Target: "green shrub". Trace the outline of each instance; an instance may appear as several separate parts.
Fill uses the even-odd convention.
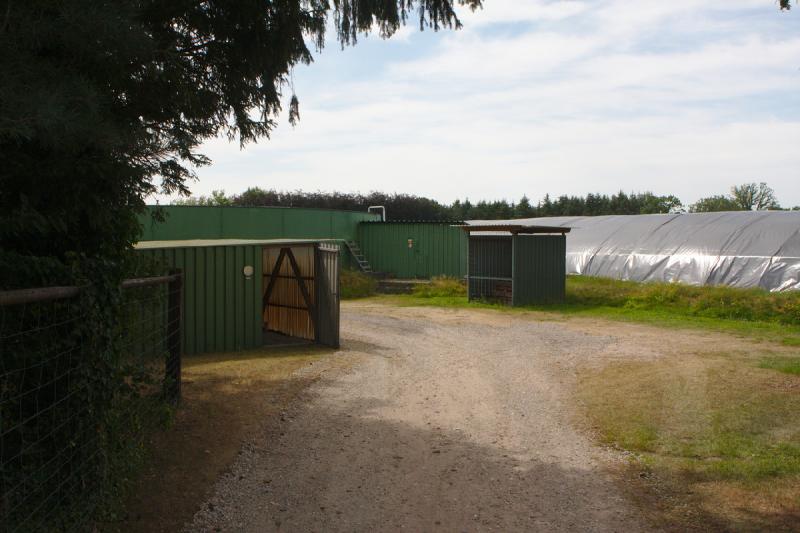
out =
[[[443,276],[433,278],[430,283],[420,284],[414,287],[413,292],[415,296],[426,298],[441,297],[466,296],[466,286],[462,280],[455,278]]]
[[[350,299],[367,297],[375,294],[377,290],[377,283],[375,279],[369,276],[355,270],[343,269],[340,275],[340,297],[343,299]]]

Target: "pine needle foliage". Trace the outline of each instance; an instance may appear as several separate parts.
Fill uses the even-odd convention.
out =
[[[312,49],[322,51],[331,25],[341,46],[356,44],[358,36],[373,30],[388,38],[414,15],[421,29],[457,28],[461,25],[453,7],[456,2],[477,9],[479,0],[117,0],[8,0],[0,13],[0,153],[0,247],[28,254],[61,256],[70,251],[109,257],[128,248],[140,231],[134,215],[143,208],[143,198],[154,192],[186,193],[195,168],[211,161],[197,150],[202,140],[221,135],[244,145],[270,136],[282,107],[284,88],[294,65],[313,61]],[[291,123],[300,117],[297,97],[289,101]]]

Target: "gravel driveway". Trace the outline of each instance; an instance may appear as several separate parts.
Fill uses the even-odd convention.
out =
[[[214,495],[196,515],[188,531],[510,531],[633,531],[649,529],[637,510],[623,498],[607,466],[621,459],[591,443],[572,423],[574,405],[570,401],[577,363],[598,361],[624,353],[648,356],[634,338],[623,341],[599,328],[580,328],[568,323],[493,312],[428,308],[400,308],[367,303],[346,303],[342,309],[342,349],[330,357],[339,360],[279,420],[267,421],[258,437],[245,447],[229,473],[219,481]]]

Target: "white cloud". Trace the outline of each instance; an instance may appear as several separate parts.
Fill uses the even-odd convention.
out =
[[[785,204],[800,205],[800,152],[791,148],[800,136],[800,63],[800,41],[792,31],[797,21],[773,12],[764,0],[734,0],[713,4],[704,0],[598,1],[488,0],[483,11],[463,16],[467,31],[426,36],[427,48],[419,48],[410,31],[399,44],[377,43],[366,52],[333,56],[330,49],[318,60],[328,79],[315,78],[313,64],[304,80],[298,73],[302,120],[296,130],[281,125],[271,139],[241,151],[223,141],[208,142],[205,148],[217,164],[200,172],[201,180],[193,190],[202,193],[221,188],[237,192],[249,186],[356,191],[378,190],[416,193],[452,202],[455,198],[539,198],[545,194],[584,194],[591,191],[642,190],[676,194],[688,203],[703,195],[724,193],[735,182],[769,181]],[[342,64],[359,75],[335,77]],[[393,58],[385,64],[375,57],[383,49]],[[368,61],[361,72],[345,61]]]
[[[447,38],[440,53],[424,59],[392,65],[388,71],[390,77],[402,80],[450,82],[465,80],[483,80],[504,83],[522,78],[546,75],[576,59],[595,51],[603,43],[592,37],[572,37],[543,32],[526,34],[516,37],[502,37],[488,40],[474,34],[464,38]]]
[[[492,24],[503,23],[535,22],[548,21],[558,21],[570,18],[585,12],[590,9],[590,2],[566,0],[557,1],[529,0],[522,2],[515,0],[491,0],[486,2],[482,8],[475,11],[464,8],[459,9],[459,17],[467,29],[476,28]]]

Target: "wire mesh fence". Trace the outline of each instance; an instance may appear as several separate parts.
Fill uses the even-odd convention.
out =
[[[168,421],[171,407],[180,394],[180,275],[125,281],[115,300],[105,304],[114,307],[111,320],[97,321],[105,310],[87,288],[68,287],[0,292],[0,532],[85,530],[102,515],[103,508],[119,492],[121,479],[127,479],[144,457],[144,445],[149,432]]]

